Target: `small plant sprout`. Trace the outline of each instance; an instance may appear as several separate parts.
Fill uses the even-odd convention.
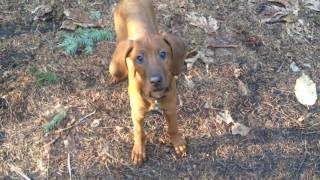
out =
[[[31,74],[36,78],[36,85],[40,87],[43,86],[47,85],[54,84],[58,81],[58,79],[57,75],[53,72],[48,71],[46,72],[41,71],[35,67],[32,67],[30,70]]]

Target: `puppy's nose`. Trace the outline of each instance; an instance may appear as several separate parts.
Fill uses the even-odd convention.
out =
[[[161,85],[162,81],[162,77],[159,75],[153,75],[155,76],[151,76],[150,81],[151,84],[156,87],[160,85]]]

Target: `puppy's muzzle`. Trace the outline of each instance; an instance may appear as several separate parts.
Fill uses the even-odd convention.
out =
[[[161,84],[163,84],[163,80],[162,76],[158,74],[159,75],[154,75],[150,77],[149,81],[152,86],[155,90],[159,90],[161,89],[163,85]]]

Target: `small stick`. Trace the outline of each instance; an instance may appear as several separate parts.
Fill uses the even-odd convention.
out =
[[[90,116],[91,116],[96,113],[96,111],[92,111],[94,112],[90,113],[83,117],[78,120],[80,121],[74,121],[74,123],[68,127],[61,129],[57,130],[57,133],[59,133],[70,129],[74,127],[78,124],[83,122],[84,120]]]
[[[49,146],[55,143],[60,137],[59,135],[58,137],[57,137],[49,142],[50,143],[45,144],[44,147]]]
[[[8,164],[8,165],[11,169],[11,170],[15,172],[21,176],[26,180],[31,180],[27,175],[22,172],[20,168],[13,166],[15,165]]]
[[[208,45],[208,47],[213,48],[236,48],[239,46],[237,45]]]
[[[110,154],[111,153],[106,152],[106,155],[110,158],[114,160],[127,167],[131,170],[135,170],[133,168],[128,165],[124,163],[123,163]]]
[[[80,119],[79,118],[79,122],[81,122],[90,116],[96,113],[96,111],[92,111],[94,112],[88,114]]]
[[[71,160],[70,155],[70,154],[68,151],[68,155],[67,159],[68,163],[67,161],[68,165],[69,179],[72,180],[72,175],[71,162],[70,158]]]

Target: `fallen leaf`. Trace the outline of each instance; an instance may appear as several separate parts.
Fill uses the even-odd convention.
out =
[[[298,21],[298,17],[294,14],[292,13],[291,13],[287,14],[287,15],[282,17],[281,20],[285,21],[287,23],[294,23]]]
[[[238,85],[240,92],[242,96],[248,96],[251,92],[246,84],[240,80],[238,80]]]
[[[206,102],[204,106],[204,108],[209,109],[214,109],[213,105],[213,103],[214,105],[213,100],[210,100],[206,101]]]
[[[185,61],[187,64],[187,69],[190,70],[193,66],[195,62],[199,59],[205,55],[200,51],[194,50],[192,52],[188,53],[187,57],[186,57]]]
[[[307,68],[312,68],[311,64],[307,63],[303,63],[302,65]]]
[[[219,27],[218,26],[218,21],[214,18],[211,16],[210,16],[207,18],[203,16],[199,15],[195,12],[191,12],[191,13],[187,15],[187,19],[190,23],[192,25],[200,28],[204,30],[205,30],[206,33],[212,33],[216,31]]]
[[[220,122],[219,121],[225,122],[227,124],[234,123],[234,121],[231,116],[229,111],[227,110],[223,111],[225,112],[221,112],[217,115],[216,120],[216,121]]]
[[[47,5],[39,5],[41,6],[37,6],[33,11],[30,12],[36,16],[32,19],[34,20],[38,20],[39,19],[44,21],[45,20],[49,18],[48,16],[52,11],[53,10],[51,6]]]
[[[186,84],[188,88],[193,89],[195,85],[191,78],[186,78]]]
[[[318,0],[305,0],[304,3],[305,6],[310,9],[316,11],[320,12],[320,1]]]
[[[90,126],[93,128],[95,128],[99,126],[100,124],[100,119],[97,119],[93,120]]]
[[[66,15],[66,20],[62,22],[62,26],[59,28],[64,29],[75,30],[75,27],[79,26],[84,27],[106,27],[107,23],[106,24],[107,20],[103,17],[99,17],[102,15],[97,11],[93,11],[88,13],[83,11],[83,10],[72,8],[68,9],[65,9],[64,12],[65,17]]]
[[[239,78],[241,75],[241,68],[240,67],[236,67],[234,70],[234,76],[235,78]]]
[[[289,1],[290,0],[268,0],[268,2],[273,3],[282,7],[289,7],[290,6]]]
[[[237,135],[238,134],[242,136],[244,136],[248,135],[249,131],[250,133],[250,128],[249,128],[246,126],[240,123],[234,123],[231,129],[233,135]]]
[[[303,73],[296,81],[295,88],[295,94],[297,99],[301,104],[309,106],[314,105],[317,99],[316,84],[311,80],[309,76],[308,76]]]
[[[292,1],[284,0],[268,0],[268,3],[264,5],[264,8],[261,13],[262,14],[267,18],[265,18],[261,21],[268,24],[281,23],[294,23],[298,21],[298,13],[300,9],[299,3],[298,0],[290,0]]]
[[[64,21],[63,20],[61,27],[60,26],[61,29],[76,30],[77,26],[72,20],[68,20],[68,19]]]
[[[218,21],[214,18],[210,16],[208,18],[208,23],[207,32],[212,33],[212,32],[216,32],[219,28],[218,25]]]

